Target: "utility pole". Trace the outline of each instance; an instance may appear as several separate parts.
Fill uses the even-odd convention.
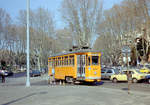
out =
[[[125,35],[126,39],[125,37],[125,42],[123,48],[122,47],[122,52],[125,57],[123,58],[125,58],[124,61],[126,65],[127,69],[127,73],[128,87],[128,94],[130,94],[130,90],[131,78],[129,76],[129,64],[130,58],[129,60],[130,56],[129,58],[131,51],[131,50],[128,43],[129,38],[128,40],[128,33],[126,37]]]
[[[29,33],[29,10],[30,0],[27,0],[27,50],[26,51],[27,55],[27,59],[26,57],[27,61],[27,76],[26,83],[26,87],[30,87],[30,78],[29,74],[30,64],[30,59],[29,52],[30,54],[29,43],[29,39],[30,41],[29,36],[30,36]]]

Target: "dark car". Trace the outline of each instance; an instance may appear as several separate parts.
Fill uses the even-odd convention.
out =
[[[41,68],[41,72],[44,74],[45,73],[47,73],[48,69],[46,68]]]
[[[13,72],[11,70],[0,70],[0,75],[2,75],[2,72],[3,71],[4,74],[3,75],[6,76],[12,76],[13,74]]]
[[[5,76],[13,76],[14,73],[10,70],[5,70]]]
[[[145,76],[147,82],[150,84],[150,75],[146,75],[148,76]]]
[[[33,77],[37,76],[41,76],[41,72],[38,70],[33,70],[30,72],[30,76]]]

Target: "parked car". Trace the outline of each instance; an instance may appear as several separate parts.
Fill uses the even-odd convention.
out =
[[[150,75],[146,75],[145,80],[146,78],[146,80],[150,85]]]
[[[46,71],[49,69],[45,68],[41,68],[41,71],[43,74],[48,72]]]
[[[5,76],[12,76],[14,73],[10,70],[5,70]]]
[[[110,79],[111,75],[118,74],[119,72],[119,70],[118,69],[110,68],[102,68],[101,73],[101,79]]]
[[[30,71],[30,76],[33,77],[37,76],[41,76],[41,72],[38,70],[34,70]]]
[[[150,73],[150,69],[146,67],[144,67],[140,69],[140,72],[144,73],[148,73],[146,74]]]
[[[10,70],[2,70],[1,68],[0,73],[0,75],[11,76],[13,75],[13,72]]]
[[[132,81],[133,83],[137,83],[137,82],[145,79],[146,74],[140,72],[136,70],[123,70],[118,74],[116,74],[112,75],[110,80],[112,80],[112,82],[123,81],[127,81],[127,71],[130,71],[132,75]]]

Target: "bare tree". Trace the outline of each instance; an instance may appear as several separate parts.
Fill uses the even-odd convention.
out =
[[[30,10],[30,42],[31,48],[30,46],[31,56],[31,63],[34,64],[36,63],[37,65],[37,61],[39,62],[38,66],[40,70],[40,67],[46,65],[47,63],[47,59],[50,54],[52,54],[49,52],[52,52],[52,40],[56,37],[55,35],[55,31],[54,20],[52,15],[51,12],[46,9],[40,8],[36,9],[38,10]],[[18,30],[22,33],[20,33],[21,37],[20,36],[22,43],[23,47],[25,45],[24,42],[26,39],[26,30],[25,32],[26,26],[26,12],[24,11],[20,11],[20,14],[18,18],[20,27],[23,30]]]
[[[98,24],[100,24],[102,17],[102,1],[98,0],[63,0],[62,4],[61,9],[62,16],[68,27],[70,28],[72,35],[76,42],[79,46],[83,46],[87,45],[91,47],[91,44],[92,38],[96,37],[97,33],[96,29],[97,29]]]
[[[149,22],[149,16],[148,12],[147,12],[150,6],[149,3],[150,3],[149,0],[124,0],[118,5],[114,5],[111,9],[107,10],[104,11],[104,18],[102,24],[100,24],[98,30],[100,34],[100,37],[98,38],[96,43],[95,46],[100,46],[102,46],[98,48],[99,47],[95,47],[102,50],[104,50],[104,55],[108,55],[107,59],[113,59],[109,61],[118,62],[121,51],[122,46],[126,44],[126,40],[129,42],[127,42],[130,47],[135,47],[134,43],[134,39],[136,38],[139,33],[142,33],[142,25],[145,24],[145,26],[148,26]],[[106,43],[105,43],[108,39],[110,41]],[[99,41],[103,41],[101,43],[101,45],[99,43]],[[145,35],[149,35],[148,33]],[[115,57],[116,59],[113,58]],[[103,37],[104,36],[106,37]]]

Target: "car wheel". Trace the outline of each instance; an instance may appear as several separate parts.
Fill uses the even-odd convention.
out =
[[[137,83],[139,81],[135,78],[133,78],[132,81],[133,83]]]
[[[117,79],[115,78],[114,77],[112,82],[114,83],[117,83]]]
[[[150,79],[148,79],[148,83],[150,84]]]
[[[111,77],[111,76],[109,76],[108,78],[110,81]]]

